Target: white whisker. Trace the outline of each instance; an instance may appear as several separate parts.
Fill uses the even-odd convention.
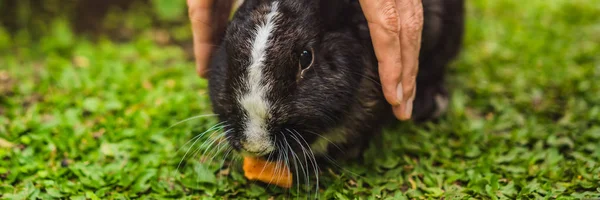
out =
[[[228,150],[226,152],[228,153],[225,153],[223,157],[223,162],[222,160],[220,167],[221,165],[221,169],[223,167],[229,154],[233,151],[233,148],[232,147],[228,147]]]
[[[305,180],[308,182],[305,184],[310,185],[309,164],[308,165],[309,160],[310,160],[308,152],[307,154],[307,149],[305,148],[304,147],[298,138],[293,135],[295,134],[288,129],[285,129],[292,135],[290,135],[300,146],[303,153],[303,156],[306,167],[305,176]],[[309,192],[309,197],[310,195],[310,190]],[[308,161],[307,159],[308,157]]]
[[[267,160],[268,161],[270,161],[272,154],[273,156],[273,152],[274,151],[270,152],[268,157]],[[265,167],[263,164],[263,168],[259,174],[259,178],[261,176],[265,169]],[[275,143],[276,147],[276,151],[278,148],[277,143],[276,145]]]
[[[318,165],[316,161],[316,158],[308,142],[295,130],[294,131],[299,138],[303,140],[309,150],[310,155],[308,155],[312,157],[311,163],[312,161],[315,176],[316,180],[316,187],[315,198],[319,197],[318,196],[319,188],[319,180],[318,171],[320,171]],[[294,134],[291,135],[294,136]]]
[[[223,147],[223,146],[227,146],[227,143],[226,142],[229,137],[226,138],[220,139],[217,145],[216,144],[217,148],[217,149],[214,154],[209,160],[212,161],[217,155],[218,157],[219,152],[223,152],[221,151]],[[225,144],[224,142],[225,140]]]
[[[200,115],[188,118],[180,121],[172,125],[163,131],[160,132],[163,133],[176,126],[189,121],[192,120],[207,117],[218,116],[215,114],[206,114],[204,115]],[[220,122],[223,123],[225,122]],[[221,123],[217,124],[218,125]]]
[[[181,160],[180,161],[177,168],[176,169],[176,170],[180,170],[178,169],[180,168],[183,161],[187,156],[189,152],[201,138],[202,137],[197,137],[192,144],[188,149]],[[200,135],[203,135],[205,134],[209,131],[205,131],[205,132]],[[212,133],[211,134],[211,135],[215,133],[216,131]]]
[[[210,128],[202,133],[195,136],[187,142],[182,145],[176,152],[176,153],[178,152],[189,143],[194,140],[199,138],[203,136],[207,133],[217,129],[221,129],[227,126],[221,126],[226,122],[222,122],[214,125]],[[189,152],[189,149],[188,150]]]
[[[281,132],[280,132],[284,138],[283,140],[285,141],[287,149],[291,152],[292,156],[293,159],[294,157],[293,163],[294,161],[294,167],[296,174],[297,191],[298,195],[300,192],[300,184],[298,176],[300,175],[298,172],[298,164],[300,161],[300,160],[293,150],[292,148],[287,141],[287,139],[283,133]],[[300,164],[302,168],[303,171],[304,169],[304,167]],[[298,163],[295,161],[298,160]],[[304,174],[304,171],[303,172]]]
[[[211,141],[207,147],[205,148],[204,149],[203,153],[201,154],[201,158],[205,158],[204,157],[207,152],[217,141],[217,139],[213,139],[209,137],[205,142],[201,145],[198,147],[199,151],[198,150],[194,156],[195,158],[197,154],[197,153],[202,150],[202,146],[208,141]],[[230,131],[226,131],[216,136],[216,138],[219,138],[227,134]],[[214,133],[210,135],[214,135]]]
[[[269,182],[271,183],[273,182],[273,178],[277,175],[280,169],[280,162],[277,162],[277,163],[275,167],[274,173],[273,173],[274,175]],[[277,150],[276,151],[278,152],[278,156],[277,161],[281,160],[282,156],[281,158],[281,151]],[[276,147],[276,149],[280,149],[277,143],[275,143]]]

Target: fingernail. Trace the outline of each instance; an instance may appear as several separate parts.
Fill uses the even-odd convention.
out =
[[[396,100],[398,104],[401,104],[403,99],[403,87],[402,83],[399,83],[397,86],[397,98]]]
[[[411,117],[413,106],[413,102],[412,100],[408,100],[405,105],[405,111],[404,109],[405,115],[408,119],[409,118]]]

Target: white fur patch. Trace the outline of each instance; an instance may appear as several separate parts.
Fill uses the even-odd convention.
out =
[[[269,116],[269,111],[270,103],[265,96],[270,89],[270,83],[264,77],[263,69],[266,56],[266,51],[270,44],[270,37],[272,33],[277,26],[275,22],[279,15],[278,8],[278,1],[271,4],[270,12],[264,16],[264,22],[257,24],[254,40],[250,41],[252,49],[250,57],[251,61],[248,70],[248,75],[245,84],[248,89],[247,93],[242,95],[239,101],[242,107],[246,111],[247,117],[245,123],[245,130],[244,135],[246,140],[242,140],[243,149],[253,153],[266,154],[276,149],[269,139],[269,134],[267,128],[267,120]]]

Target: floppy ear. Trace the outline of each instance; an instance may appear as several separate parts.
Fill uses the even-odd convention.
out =
[[[212,10],[215,12],[211,13],[212,21],[213,25],[214,23],[213,32],[213,39],[215,44],[220,44],[225,34],[227,27],[229,23],[228,19],[231,12],[231,9],[234,2],[234,0],[220,0],[214,2]]]
[[[334,29],[338,27],[341,23],[343,19],[343,12],[346,6],[348,5],[347,0],[318,0],[318,11],[320,15],[323,26],[328,29]]]

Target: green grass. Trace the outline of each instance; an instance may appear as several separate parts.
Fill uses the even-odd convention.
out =
[[[369,148],[364,163],[349,162],[340,164],[347,170],[324,170],[321,177],[321,196],[327,199],[561,199],[600,198],[600,17],[600,5],[594,0],[519,1],[515,0],[497,1],[473,0],[468,3],[468,23],[463,54],[451,69],[449,84],[453,91],[450,110],[439,123],[419,125],[405,123],[375,139],[372,144],[384,148]],[[237,165],[220,170],[221,158],[211,162],[202,162],[199,156],[184,159],[184,165],[177,171],[178,165],[190,145],[185,143],[217,123],[215,118],[199,118],[168,128],[181,120],[211,112],[205,81],[196,76],[192,63],[180,47],[159,45],[150,35],[138,35],[134,41],[123,43],[100,40],[96,42],[72,35],[64,24],[58,23],[46,36],[35,41],[23,34],[10,36],[0,27],[0,197],[4,199],[66,198],[79,199],[178,198],[200,199],[285,197],[296,194],[246,181]]]

